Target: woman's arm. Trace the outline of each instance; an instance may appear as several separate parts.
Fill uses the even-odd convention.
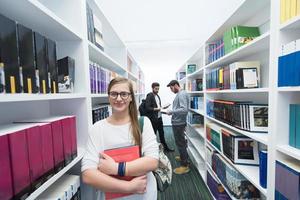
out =
[[[158,161],[159,157],[158,152],[158,144],[150,120],[146,117],[144,117],[144,126],[142,136],[142,149],[143,157],[140,158],[133,161],[127,162],[126,163],[126,168],[125,175],[128,176],[138,176],[143,175],[147,173],[156,169],[157,169],[158,165]],[[102,154],[98,167],[99,170],[106,174],[115,175],[117,174],[118,168],[118,164],[110,157],[108,155]]]
[[[83,182],[96,188],[104,192],[111,192],[132,193],[145,193],[146,189],[146,183],[147,181],[146,176],[140,176],[135,178],[130,181],[126,181],[115,178],[105,174],[96,169],[87,169],[89,170],[85,170],[82,174]]]

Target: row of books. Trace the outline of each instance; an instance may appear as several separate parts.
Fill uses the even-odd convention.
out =
[[[211,160],[212,160],[212,168],[215,173],[224,186],[225,186],[232,196],[233,196],[237,199],[259,199],[260,197],[260,193],[258,189],[248,180],[238,171],[225,160],[223,159],[221,155],[217,153],[213,153]]]
[[[259,165],[258,146],[258,142],[248,137],[229,130],[219,126],[216,124],[211,122],[206,124],[206,137],[209,142],[221,152],[229,159],[235,164],[258,165]]]
[[[74,66],[72,71],[67,64],[66,59],[60,59],[57,64],[56,43],[48,38],[4,16],[0,15],[0,89],[0,93],[50,93],[65,92],[64,87],[67,83],[66,77],[69,77],[70,74],[74,73]]]
[[[208,64],[214,61],[219,59],[221,57],[225,55],[224,46],[223,38],[220,39],[212,43],[208,44],[207,51],[208,54],[207,63]]]
[[[250,42],[257,37],[260,36],[260,32],[258,27],[253,27],[237,25],[226,30],[223,35],[224,49],[225,54],[227,54],[231,52],[236,49],[237,49],[246,44]]]
[[[92,116],[93,124],[97,122],[98,121],[99,121],[108,117],[112,114],[112,107],[108,104],[106,105],[99,105],[92,108]]]
[[[290,42],[284,45],[282,45],[279,58],[278,59],[278,85],[279,87],[284,86],[299,86],[300,84],[300,39],[298,39]]]
[[[234,62],[228,66],[220,67],[210,70],[206,75],[206,86],[207,90],[216,90],[229,89],[233,90],[237,89],[241,89],[256,88],[260,87],[260,61],[246,61],[244,62]]]
[[[201,115],[195,113],[189,112],[187,116],[187,121],[189,124],[194,125],[194,124],[197,125],[202,124],[203,126],[204,122],[204,117]]]
[[[188,81],[187,88],[188,91],[202,91],[203,89],[203,80],[202,78],[198,78],[196,79],[195,79]]]
[[[37,196],[37,200],[79,200],[81,199],[80,180],[80,176],[76,175],[72,175],[64,174],[61,178],[52,185],[43,193],[38,197]]]
[[[203,106],[204,104],[203,96],[191,96],[189,97],[190,101],[190,108],[193,109],[200,110],[204,110]]]
[[[0,161],[1,165],[0,172],[1,176],[0,183],[0,199],[7,200],[12,198],[17,199],[24,199],[32,192],[38,188],[46,181],[72,161],[77,155],[76,116],[61,116],[59,117],[52,117],[41,119],[36,119],[20,121],[12,124],[2,125],[0,127]]]
[[[225,156],[234,164],[253,165],[259,165],[259,180],[261,186],[265,188],[267,187],[267,151],[263,149],[259,151],[258,142],[250,138],[245,136],[221,127],[214,123],[206,123],[206,137],[209,142]],[[212,156],[213,150],[207,148],[206,152],[208,156]]]
[[[284,23],[286,21],[294,17],[299,15],[300,13],[300,0],[280,0],[280,23]]]
[[[300,170],[299,163],[292,159],[288,159],[290,160],[276,160],[275,175],[276,175],[275,180],[275,198],[276,200],[295,199],[300,199]]]
[[[237,128],[247,131],[254,132],[268,132],[268,104],[255,104],[251,102],[243,102],[224,100],[219,100],[207,100],[207,115]]]
[[[93,11],[89,5],[90,4],[86,3],[87,22],[87,26],[88,40],[90,41],[97,46],[100,50],[104,51],[104,47],[103,32],[102,22],[99,19],[93,12]]]
[[[300,122],[299,124],[300,118],[300,104],[290,104],[289,109],[289,145],[295,148],[300,149]]]
[[[116,77],[118,76],[118,74],[103,67],[102,67],[98,64],[91,61],[90,61],[89,65],[90,77],[90,81],[91,93],[93,93],[106,94],[107,92],[108,85],[110,81],[111,80]]]

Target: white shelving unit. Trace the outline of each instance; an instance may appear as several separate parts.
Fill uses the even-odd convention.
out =
[[[75,84],[74,93],[42,94],[0,94],[0,124],[4,124],[24,119],[35,118],[42,118],[57,115],[76,115],[78,153],[78,157],[58,173],[46,182],[28,197],[28,200],[35,199],[52,184],[53,184],[64,174],[71,170],[73,173],[80,174],[80,165],[89,131],[92,126],[92,107],[96,104],[108,102],[108,94],[91,94],[90,84],[89,63],[90,60],[97,63],[103,67],[137,83],[137,93],[136,98],[139,102],[144,92],[144,76],[142,70],[131,55],[129,56],[134,64],[134,71],[129,71],[127,67],[127,58],[130,53],[110,24],[102,12],[100,7],[96,0],[82,0],[75,2],[70,0],[62,1],[55,0],[51,1],[45,0],[0,0],[0,14],[1,14],[35,31],[56,42],[57,48],[57,59],[69,56],[75,59]],[[87,27],[87,21],[86,4],[88,3],[94,14],[101,21],[103,30],[104,52],[99,49],[92,43],[88,40]],[[82,185],[82,199],[94,199],[94,194],[85,190],[86,186]]]
[[[281,158],[300,160],[300,150],[289,146],[289,104],[300,104],[300,87],[278,87],[278,59],[281,46],[299,38],[300,28],[300,16],[295,17],[280,25],[280,0],[266,0],[258,1],[244,0],[237,9],[206,41],[204,45],[221,38],[225,30],[236,25],[257,26],[259,27],[261,35],[249,43],[231,52],[211,63],[206,63],[206,52],[203,46],[199,47],[197,53],[184,63],[184,67],[192,61],[198,60],[199,69],[192,74],[187,75],[186,82],[181,84],[187,84],[189,79],[203,78],[203,92],[187,92],[193,96],[198,96],[203,95],[204,99],[203,105],[204,111],[200,113],[194,110],[189,111],[194,112],[205,115],[204,123],[213,122],[220,126],[249,137],[258,142],[261,148],[267,148],[268,152],[267,185],[266,189],[260,186],[259,181],[259,169],[257,166],[237,165],[233,166],[257,188],[266,199],[274,199],[275,187],[275,161]],[[251,101],[255,103],[259,103],[268,104],[269,108],[268,118],[269,126],[268,133],[258,133],[241,130],[211,117],[206,114],[206,103],[208,99],[218,99],[244,101]],[[260,88],[250,89],[226,90],[219,90],[215,91],[209,90],[205,90],[206,86],[206,79],[205,74],[213,69],[239,61],[250,61],[255,60],[260,61],[261,69],[261,84]],[[210,167],[206,164],[206,170],[213,173]],[[205,146],[212,146],[205,138]],[[204,137],[206,134],[206,127],[204,127]],[[187,131],[194,131],[190,127]],[[200,142],[202,137],[198,137]],[[229,159],[223,155],[224,159]],[[198,151],[203,150],[200,147]]]

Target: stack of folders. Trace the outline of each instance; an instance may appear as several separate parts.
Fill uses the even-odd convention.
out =
[[[257,37],[260,36],[260,32],[258,27],[253,27],[237,25],[237,26],[232,27],[226,31],[225,31],[223,35],[224,47],[225,54],[227,54],[236,49],[250,42]]]
[[[300,0],[280,0],[280,23],[283,23],[288,20],[294,18],[294,17],[299,15],[300,13]]]
[[[278,87],[287,86],[299,86],[300,84],[300,39],[299,39],[284,45],[282,45],[281,50],[280,56],[278,60]]]
[[[300,116],[300,104],[290,104],[289,129],[289,145],[296,148],[300,149],[300,122],[299,124]]]
[[[119,163],[120,162],[128,162],[139,158],[140,156],[140,147],[136,145],[132,145],[134,146],[128,146],[117,148],[104,150],[106,151],[103,152],[113,158],[115,162]],[[105,194],[105,198],[108,199],[113,199],[122,197],[130,195],[133,195],[129,193],[118,193],[106,192]],[[118,176],[113,176],[116,178],[128,181],[132,180],[135,177],[129,176],[122,176],[124,177]]]
[[[294,161],[295,160],[289,159],[291,160],[283,160],[285,161],[277,160],[276,163],[276,167],[275,172],[276,176],[275,181],[275,198],[276,200],[287,199],[300,199],[300,189],[299,191],[300,185],[300,169],[299,164]]]
[[[64,175],[56,182],[37,198],[37,200],[80,200],[80,176],[74,175],[66,175],[68,174]]]

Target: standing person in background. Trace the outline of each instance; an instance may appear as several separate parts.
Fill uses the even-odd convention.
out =
[[[146,99],[145,105],[146,109],[146,115],[150,120],[152,124],[154,131],[155,135],[156,134],[158,130],[159,134],[160,142],[163,144],[165,152],[166,151],[174,151],[174,149],[171,149],[167,144],[165,140],[164,131],[163,126],[162,115],[160,111],[162,107],[161,106],[161,100],[158,94],[159,90],[159,83],[156,82],[152,83],[152,92],[148,93]],[[162,108],[164,109],[168,107],[169,106],[166,106]]]
[[[176,94],[176,96],[173,102],[173,106],[172,110],[169,110],[165,113],[172,116],[171,120],[173,132],[175,140],[180,156],[180,157],[176,156],[175,159],[181,163],[180,167],[174,169],[174,173],[177,174],[184,174],[189,172],[190,171],[188,159],[189,157],[187,151],[187,142],[185,138],[185,133],[186,123],[188,111],[188,105],[189,99],[188,95],[185,90],[182,90],[177,80],[172,80],[166,87],[170,87],[171,91]]]
[[[157,200],[157,194],[156,180],[152,171],[157,169],[159,156],[158,151],[158,144],[152,128],[150,120],[144,117],[144,123],[143,132],[141,136],[138,119],[137,110],[132,84],[127,78],[117,77],[110,82],[108,88],[108,96],[110,105],[112,106],[113,112],[111,116],[94,124],[90,132],[86,147],[86,151],[82,160],[82,176],[83,182],[94,187],[100,191],[97,200],[106,198],[104,192],[130,193],[131,195],[121,198],[128,200]],[[139,145],[141,148],[141,157],[132,161],[124,163],[117,163],[109,156],[102,151],[109,149],[126,147],[132,145]],[[111,175],[130,176],[136,177],[129,181],[121,180]]]

